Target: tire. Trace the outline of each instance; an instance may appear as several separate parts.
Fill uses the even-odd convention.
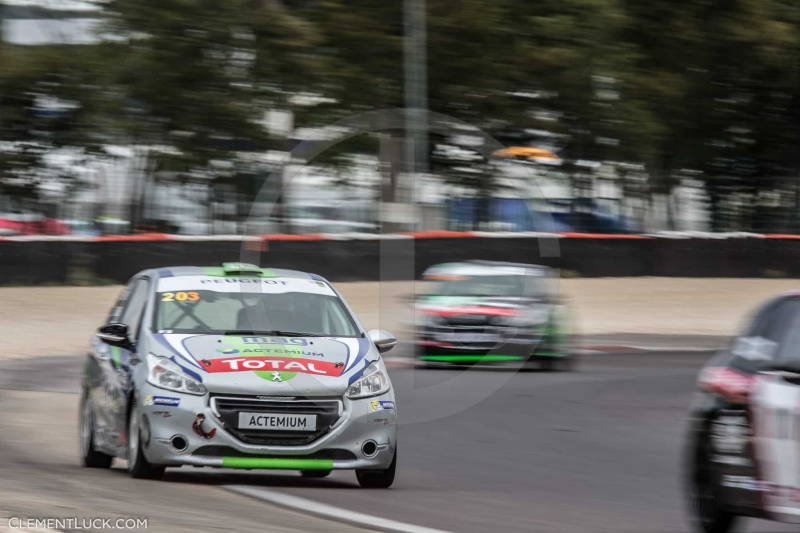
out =
[[[132,399],[128,419],[128,433],[127,437],[128,455],[128,471],[131,477],[138,479],[148,479],[157,480],[163,478],[165,471],[165,467],[150,464],[144,455],[143,449],[140,436],[139,418],[136,401]]]
[[[370,488],[383,489],[391,487],[395,479],[397,456],[396,449],[390,467],[384,470],[356,470],[356,476],[359,483],[362,488]]]
[[[426,348],[421,346],[417,345],[414,348],[414,363],[416,367],[424,369],[430,369],[434,367],[427,361],[421,358],[428,354]]]
[[[330,470],[302,470],[301,473],[302,477],[312,479],[320,479],[328,477],[332,471]]]
[[[706,451],[697,451],[689,476],[689,501],[693,518],[699,530],[705,533],[728,533],[735,525],[739,517],[725,508],[721,499],[720,475],[716,467],[708,459]]]
[[[107,469],[111,467],[114,457],[101,452],[95,449],[94,434],[94,414],[88,394],[85,390],[81,396],[81,400],[79,414],[79,431],[80,447],[83,466],[90,468],[102,468]]]

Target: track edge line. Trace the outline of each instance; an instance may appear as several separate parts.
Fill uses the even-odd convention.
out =
[[[452,533],[445,531],[396,521],[345,509],[266,488],[237,485],[222,485],[221,488],[294,511],[371,530],[389,533]]]

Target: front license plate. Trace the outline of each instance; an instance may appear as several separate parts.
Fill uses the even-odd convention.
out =
[[[277,413],[263,413],[239,412],[238,429],[253,429],[274,430],[297,431],[316,431],[316,415],[296,415]]]

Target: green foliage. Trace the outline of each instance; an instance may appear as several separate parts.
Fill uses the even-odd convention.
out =
[[[755,204],[759,191],[774,190],[797,194],[797,186],[785,184],[800,173],[800,157],[795,147],[800,138],[800,6],[788,0],[692,0],[684,3],[665,0],[494,0],[427,0],[428,100],[430,110],[457,117],[493,134],[530,128],[566,135],[565,168],[578,175],[578,159],[643,164],[649,177],[645,194],[668,193],[687,170],[706,181],[717,229],[758,229],[770,215]],[[55,147],[72,146],[93,154],[102,143],[164,148],[146,151],[147,170],[162,179],[217,179],[244,189],[255,171],[236,157],[237,152],[284,148],[284,140],[270,138],[262,122],[268,109],[294,110],[296,126],[318,127],[361,111],[403,106],[403,3],[374,0],[113,0],[104,5],[105,33],[114,37],[94,46],[0,47],[0,142],[16,143],[14,150],[0,150],[0,193],[34,198],[45,152]],[[432,148],[432,167],[450,181],[487,196],[496,190],[491,166],[483,159],[453,159]],[[319,161],[341,170],[347,152],[376,151],[375,138],[364,138],[339,147]],[[55,116],[43,113],[42,100],[67,104],[70,112]],[[730,211],[732,194],[753,199],[746,211]],[[319,105],[300,105],[295,98],[300,93],[324,97]]]

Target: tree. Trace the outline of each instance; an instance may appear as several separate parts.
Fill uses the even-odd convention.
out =
[[[213,0],[209,1],[115,0],[106,7],[109,22],[105,31],[117,37],[102,44],[109,57],[124,57],[125,61],[109,62],[111,74],[107,93],[113,96],[113,116],[118,140],[138,147],[149,174],[187,181],[213,182],[217,178],[228,179],[232,174],[219,168],[236,167],[239,178],[252,179],[255,169],[242,169],[236,153],[286,147],[284,139],[270,139],[262,121],[268,109],[289,107],[289,98],[312,84],[315,59],[306,52],[313,48],[313,29],[276,0]],[[141,195],[136,195],[131,218],[138,219]],[[153,146],[171,147],[175,150],[152,150]]]
[[[34,204],[39,198],[39,187],[43,179],[68,182],[65,187],[73,187],[77,177],[68,171],[48,167],[45,156],[60,148],[74,147],[86,154],[97,153],[100,100],[98,96],[96,50],[90,48],[55,45],[32,47],[15,46],[0,41],[0,195],[28,204]]]

